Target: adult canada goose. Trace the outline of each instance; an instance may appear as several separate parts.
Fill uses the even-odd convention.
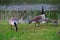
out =
[[[15,26],[15,30],[18,31],[18,26],[17,28],[18,21],[18,17],[17,19],[14,15],[13,17],[9,19],[9,22],[10,26]]]
[[[33,22],[31,21],[35,21],[35,27],[37,22],[39,26],[41,20],[43,24],[45,22],[43,21],[45,18],[45,14],[43,6],[42,7],[41,15],[40,15],[33,17],[30,21],[29,19],[29,24]]]

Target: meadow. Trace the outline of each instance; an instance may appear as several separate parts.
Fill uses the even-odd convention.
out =
[[[60,40],[60,34],[57,33],[60,31],[60,25],[58,23],[58,26],[54,26],[54,25],[49,23],[47,24],[48,23],[42,24],[40,24],[40,27],[36,27],[35,28],[34,23],[30,24],[27,23],[23,24],[19,23],[18,26],[18,32],[15,31],[13,26],[12,29],[10,27],[8,23],[9,22],[4,21],[0,21],[0,40]]]

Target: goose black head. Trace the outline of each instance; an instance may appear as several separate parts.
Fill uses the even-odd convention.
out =
[[[44,6],[42,6],[42,9],[41,14],[45,14],[44,10]]]

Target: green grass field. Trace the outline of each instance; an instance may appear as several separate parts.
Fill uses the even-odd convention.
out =
[[[60,40],[60,35],[58,33],[60,30],[60,26],[55,26],[51,24],[46,25],[48,24],[41,24],[40,27],[35,27],[34,24],[26,24],[28,23],[24,24],[18,24],[18,32],[14,31],[16,30],[11,30],[9,24],[5,22],[0,22],[0,40]],[[13,29],[15,28],[13,27],[12,27]]]

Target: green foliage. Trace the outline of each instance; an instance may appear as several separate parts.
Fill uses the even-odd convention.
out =
[[[46,17],[50,18],[51,19],[56,19],[57,20],[58,18],[59,20],[58,15],[60,15],[57,11],[46,11]]]
[[[59,4],[60,2],[60,0],[0,0],[0,4],[3,5],[14,4],[25,4],[23,3],[30,4],[37,4],[35,3],[39,4],[38,3],[42,4],[40,3],[49,4]]]

